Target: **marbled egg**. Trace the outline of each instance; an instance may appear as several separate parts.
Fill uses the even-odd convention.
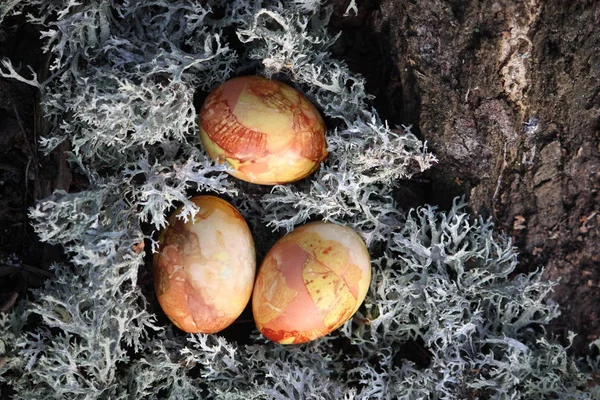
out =
[[[228,163],[233,169],[232,175],[242,180],[258,184],[278,184],[292,182],[303,178],[315,171],[327,155],[325,137],[326,126],[318,111],[301,92],[281,82],[257,76],[241,76],[227,81],[211,92],[202,107],[199,118],[200,136],[203,145],[212,159]]]
[[[155,291],[163,311],[177,327],[187,332],[215,333],[227,327],[241,314],[251,297],[256,270],[256,262],[253,238],[246,222],[239,212],[228,202],[215,196],[199,196],[191,199],[201,210],[192,221],[185,222],[177,218],[178,210],[169,218],[169,226],[160,234],[158,251],[154,256],[154,275]]]
[[[369,253],[361,237],[350,228],[332,223],[314,222],[299,227],[279,240],[269,251],[259,269],[253,293],[252,306],[255,322],[261,333],[268,339],[284,344],[293,344],[304,343],[321,337],[338,328],[355,313],[365,298],[371,279],[371,267]]]

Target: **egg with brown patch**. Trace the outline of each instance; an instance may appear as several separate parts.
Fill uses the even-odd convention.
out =
[[[256,263],[254,243],[250,230],[242,215],[229,202],[214,196],[200,196],[190,199],[198,206],[199,211],[193,220],[185,222],[177,217],[181,210],[181,207],[168,220],[169,226],[160,234],[158,251],[153,258],[155,291],[161,307],[170,320],[179,328],[189,333],[213,333],[221,331],[232,323],[243,311],[251,297],[256,270]]]
[[[259,268],[252,298],[252,308],[257,327],[266,338],[282,344],[296,344],[308,342],[328,334],[342,325],[356,312],[366,296],[371,278],[371,268],[370,257],[365,244],[359,235],[350,228],[332,223],[314,222],[299,227],[279,240],[270,250]]]
[[[243,76],[228,80],[211,92],[202,107],[199,118],[200,136],[203,145],[212,159],[228,163],[232,169],[231,174],[237,178],[251,183],[272,185],[296,181],[307,176],[316,170],[327,155],[325,136],[326,126],[318,111],[301,92],[282,82],[257,76]]]

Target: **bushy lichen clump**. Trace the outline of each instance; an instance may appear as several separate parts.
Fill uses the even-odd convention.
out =
[[[448,214],[426,207],[405,215],[395,208],[392,191],[398,180],[428,168],[435,159],[407,128],[400,132],[390,129],[370,106],[362,78],[350,72],[344,63],[332,58],[328,50],[335,39],[325,30],[331,10],[314,1],[297,1],[284,5],[274,1],[138,1],[20,0],[0,4],[0,18],[26,8],[30,22],[40,25],[53,61],[46,82],[22,77],[6,59],[0,73],[40,87],[43,107],[53,129],[40,141],[47,152],[63,141],[69,142],[71,164],[89,179],[89,188],[77,193],[57,192],[31,210],[31,220],[42,241],[65,246],[71,261],[53,266],[55,277],[9,314],[0,314],[0,380],[11,387],[18,398],[217,398],[221,399],[484,398],[598,398],[600,394],[561,346],[544,337],[543,325],[557,315],[557,309],[542,300],[552,285],[540,281],[539,274],[512,276],[517,257],[508,240],[495,236],[488,221],[472,220],[458,201]],[[254,336],[248,346],[229,342],[217,335],[175,335],[169,327],[158,326],[136,281],[145,262],[137,244],[148,238],[140,227],[146,222],[158,229],[165,226],[167,213],[176,202],[185,205],[181,217],[188,218],[197,210],[186,198],[195,190],[229,195],[247,212],[250,223],[288,229],[312,217],[345,223],[358,230],[369,244],[385,249],[375,264],[371,291],[359,315],[332,336],[300,347],[283,347]],[[310,96],[335,128],[328,133],[329,159],[308,182],[277,187],[257,201],[249,196],[200,150],[193,99],[196,90],[207,91],[230,76],[254,70],[263,75],[287,78]],[[417,365],[403,357],[407,343],[419,343],[429,362]],[[598,361],[589,360],[589,368],[598,368]]]

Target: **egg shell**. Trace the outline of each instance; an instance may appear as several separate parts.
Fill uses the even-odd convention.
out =
[[[159,236],[159,250],[154,256],[154,277],[155,291],[162,309],[172,322],[183,331],[194,333],[214,333],[222,330],[231,324],[242,312],[250,300],[256,271],[256,263],[254,243],[250,230],[241,214],[229,202],[214,196],[199,196],[191,199],[201,210],[192,221],[185,222],[177,217],[182,208],[176,211],[169,219],[169,225]]]
[[[212,159],[230,163],[234,171],[230,173],[237,178],[251,183],[272,185],[296,181],[305,177],[315,171],[327,155],[325,136],[326,126],[318,111],[301,92],[281,82],[257,76],[243,76],[226,81],[210,93],[202,107],[199,118],[200,136],[203,145]]]
[[[355,313],[364,299],[368,290],[371,278],[370,256],[364,242],[357,233],[347,227],[335,224],[320,222],[314,222],[299,227],[279,240],[269,251],[259,269],[253,293],[252,306],[255,321],[259,330],[266,338],[282,344],[295,344],[304,343],[321,337],[340,327]]]

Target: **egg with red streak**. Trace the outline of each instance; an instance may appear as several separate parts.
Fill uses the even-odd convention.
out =
[[[266,338],[282,344],[295,344],[304,343],[324,336],[343,325],[357,310],[365,298],[371,279],[371,267],[369,253],[361,237],[350,228],[332,223],[314,222],[299,227],[276,242],[266,256],[259,269],[252,297],[252,308],[257,327]]]
[[[318,111],[301,92],[281,82],[257,76],[243,76],[226,81],[209,94],[201,109],[199,120],[200,136],[203,145],[212,159],[228,163],[233,169],[232,175],[247,182],[271,185],[292,182],[304,178],[316,170],[327,155],[325,136],[326,126]]]
[[[191,333],[214,333],[222,330],[231,324],[243,311],[251,297],[256,270],[254,242],[249,228],[241,214],[225,200],[212,196],[199,196],[191,199],[200,210],[193,220],[186,222],[176,217],[182,209],[177,210],[169,219],[169,226],[160,234],[158,251],[154,256],[154,275],[155,291],[162,309],[169,318],[178,328]]]

